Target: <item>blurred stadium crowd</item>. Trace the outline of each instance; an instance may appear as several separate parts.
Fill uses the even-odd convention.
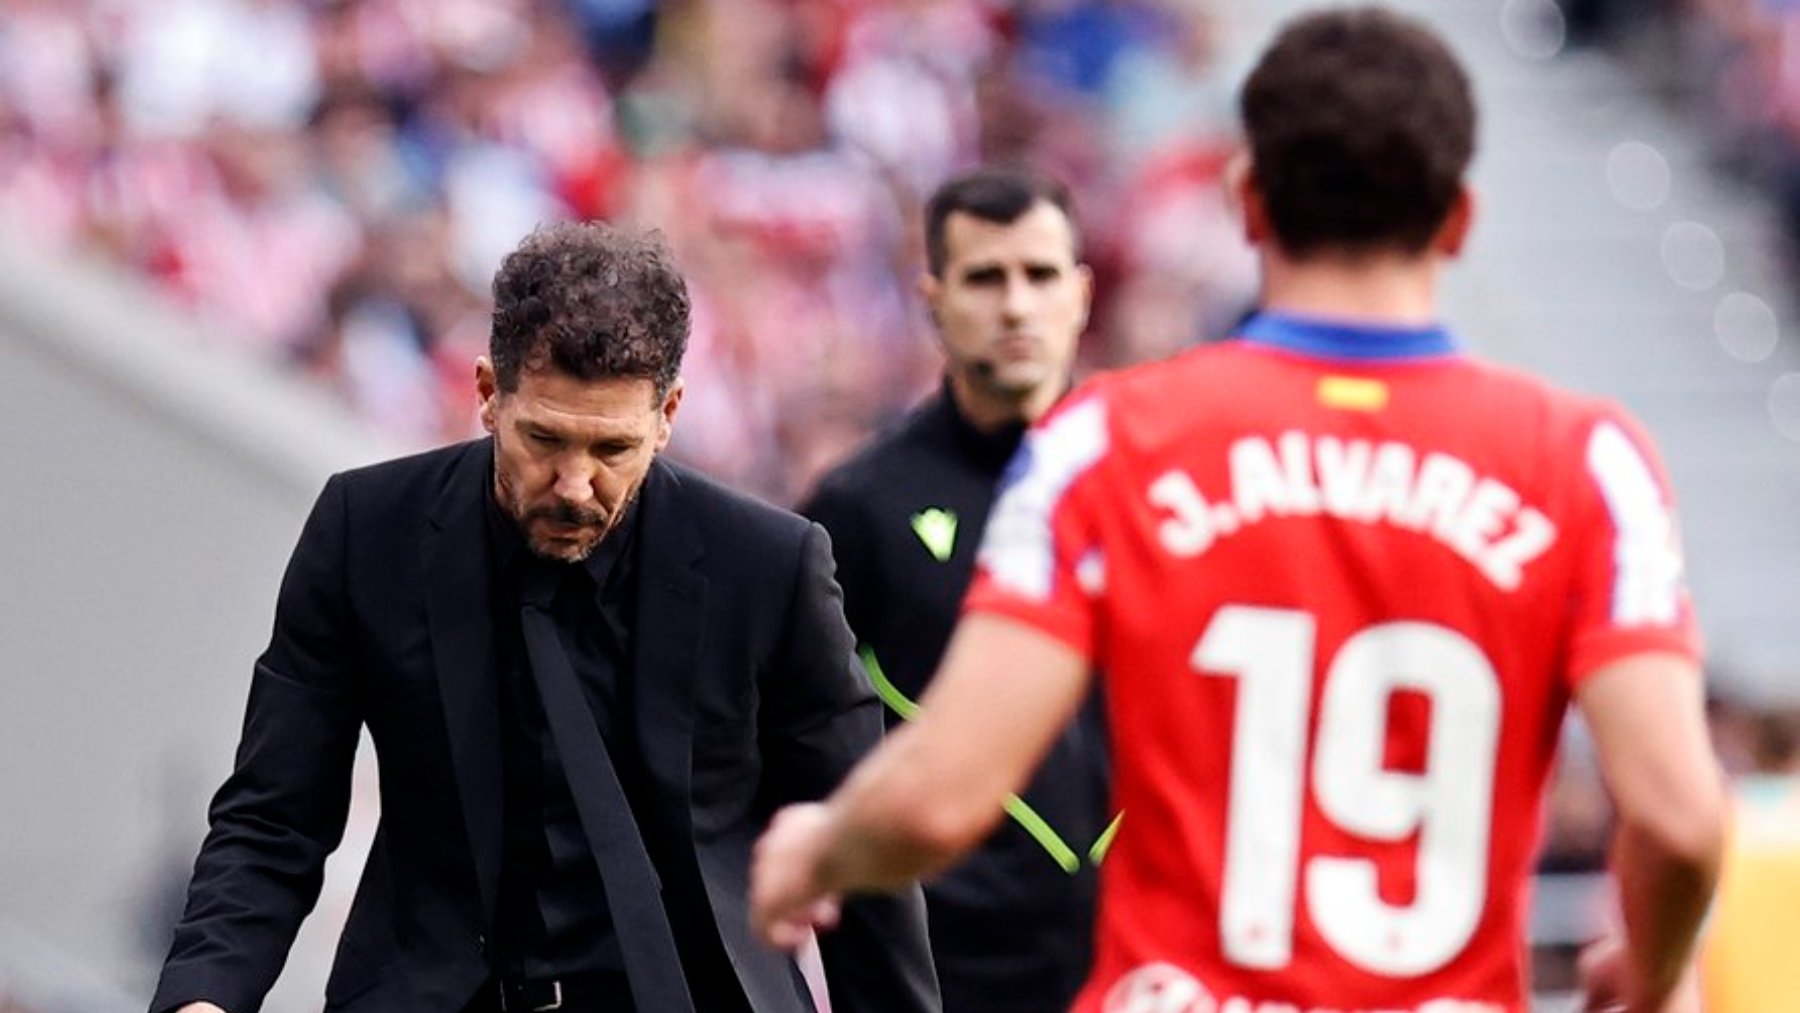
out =
[[[819,471],[935,384],[939,363],[912,287],[922,261],[918,205],[943,177],[981,161],[1029,163],[1072,184],[1097,280],[1095,321],[1082,351],[1088,368],[1145,360],[1225,330],[1250,303],[1254,268],[1216,184],[1231,142],[1236,68],[1222,64],[1224,15],[1195,0],[0,0],[0,225],[44,248],[100,257],[144,278],[198,315],[208,336],[315,378],[395,442],[417,447],[474,433],[471,360],[486,347],[489,280],[501,255],[542,220],[600,217],[662,228],[690,279],[696,320],[674,453],[740,487],[791,504]],[[1572,0],[1565,8],[1576,41],[1621,45],[1652,22],[1681,57],[1656,69],[1679,77],[1722,157],[1773,188],[1800,238],[1800,5],[1763,0]],[[1576,747],[1552,796],[1546,871],[1592,871],[1603,865],[1608,815],[1591,757]],[[1800,720],[1720,703],[1714,733],[1730,772],[1796,774]]]
[[[697,322],[687,372],[691,393],[674,452],[746,488],[791,503],[818,468],[930,386],[937,363],[911,289],[920,264],[916,206],[937,181],[982,159],[1026,162],[1064,177],[1077,191],[1104,300],[1087,354],[1099,364],[1153,357],[1229,323],[1249,298],[1252,268],[1214,186],[1232,116],[1229,76],[1214,64],[1212,22],[1198,0],[166,0],[0,0],[0,217],[55,246],[92,249],[140,273],[203,316],[209,332],[316,377],[399,443],[419,446],[471,431],[470,361],[486,343],[487,284],[500,256],[537,222],[574,215],[652,224],[666,231],[693,285]]]

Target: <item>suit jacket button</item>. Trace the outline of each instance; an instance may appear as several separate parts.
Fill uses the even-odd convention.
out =
[[[476,944],[478,952],[485,954],[486,948],[486,940],[485,935],[478,935],[476,939]]]

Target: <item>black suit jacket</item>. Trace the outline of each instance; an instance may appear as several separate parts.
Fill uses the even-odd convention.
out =
[[[502,846],[501,737],[483,508],[491,489],[492,448],[486,439],[333,476],[310,516],[282,583],[271,644],[256,664],[235,769],[211,804],[211,824],[151,1009],[207,998],[233,1013],[257,1010],[321,884],[323,864],[343,832],[358,734],[366,724],[378,755],[382,815],[326,990],[327,1010],[456,1013],[489,974],[485,936],[493,924]],[[688,470],[658,461],[642,492],[634,662],[635,712],[653,804],[640,820],[677,934],[717,933],[696,949],[725,952],[749,1006],[758,1013],[806,1011],[790,959],[759,946],[748,930],[746,902],[750,848],[775,806],[825,795],[881,734],[880,707],[857,666],[822,529],[723,488]],[[923,1011],[938,1007],[917,891],[851,902],[840,927],[820,940],[833,999],[838,1011]]]

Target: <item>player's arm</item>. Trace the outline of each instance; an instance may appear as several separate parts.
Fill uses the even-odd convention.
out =
[[[1618,976],[1617,983],[1600,983],[1600,989],[1616,988],[1631,1011],[1661,1011],[1677,999],[1718,874],[1723,838],[1724,804],[1721,781],[1705,726],[1701,676],[1694,661],[1676,653],[1649,652],[1630,655],[1604,665],[1580,683],[1576,699],[1595,740],[1602,768],[1617,809],[1618,822],[1610,864],[1618,883],[1624,932],[1624,950],[1615,957],[1618,967],[1600,971],[1602,977]]]
[[[815,921],[830,922],[836,898],[846,893],[894,888],[940,869],[981,841],[1002,816],[1005,795],[1021,788],[1083,699],[1089,676],[1088,662],[1068,644],[1018,620],[974,612],[960,623],[914,721],[897,730],[852,773],[840,789],[824,803],[783,810],[758,845],[752,880],[752,920],[758,932],[773,945],[791,948]]]

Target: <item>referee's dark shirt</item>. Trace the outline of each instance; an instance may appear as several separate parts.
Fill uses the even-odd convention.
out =
[[[895,427],[826,475],[800,511],[825,526],[831,537],[849,623],[893,683],[915,702],[934,672],[958,615],[1000,476],[1023,438],[1020,424],[990,434],[977,430],[956,410],[947,387]],[[1024,798],[1084,860],[1081,871],[1069,875],[1040,844],[1009,818],[974,855],[926,888],[932,942],[948,1013],[978,1010],[1005,1013],[1066,1010],[1086,973],[1090,956],[1095,880],[1086,852],[1107,824],[1107,771],[1101,717],[1091,700],[1024,792]]]

